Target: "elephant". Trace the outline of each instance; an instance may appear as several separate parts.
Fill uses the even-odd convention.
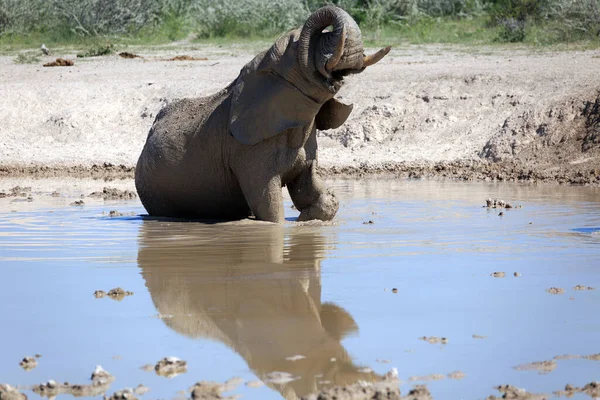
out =
[[[337,212],[340,203],[334,193],[326,187],[317,173],[317,131],[337,128],[345,122],[353,107],[334,98],[349,74],[359,73],[380,60],[391,50],[387,47],[365,57],[360,28],[348,13],[336,6],[325,6],[311,14],[303,26],[279,37],[271,48],[259,54],[242,68],[237,78],[224,89],[208,97],[177,100],[167,105],[158,113],[150,130],[136,166],[135,183],[141,202],[150,216],[229,220],[242,219],[253,215],[258,220],[280,223],[284,221],[282,189],[286,185],[294,205],[300,212],[298,220],[331,220]]]
[[[383,377],[354,363],[341,343],[343,338],[358,331],[357,323],[347,311],[333,303],[322,301],[320,264],[326,250],[336,239],[324,237],[319,231],[320,227],[308,226],[293,226],[286,232],[283,225],[262,223],[252,221],[211,224],[184,223],[170,224],[155,220],[144,220],[138,236],[138,267],[162,322],[176,333],[191,338],[221,342],[241,356],[256,376],[287,399],[296,399],[330,387],[349,385],[360,381],[377,382]],[[269,381],[275,371],[289,374],[296,379],[286,383]]]

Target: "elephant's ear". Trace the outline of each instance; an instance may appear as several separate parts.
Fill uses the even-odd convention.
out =
[[[247,145],[253,145],[272,137],[288,129],[310,124],[320,108],[320,104],[308,97],[286,81],[267,70],[250,71],[246,70],[241,73],[234,85],[231,102],[230,117],[230,132],[240,142]]]
[[[317,129],[321,130],[334,129],[340,127],[347,119],[353,108],[352,104],[348,105],[341,102],[334,98],[333,98],[324,103],[319,111],[315,119]]]

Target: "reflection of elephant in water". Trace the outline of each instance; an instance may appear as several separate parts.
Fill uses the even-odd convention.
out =
[[[142,203],[150,215],[161,216],[230,219],[245,218],[252,212],[257,219],[282,223],[284,215],[281,187],[286,186],[302,220],[316,219],[331,220],[338,210],[338,200],[324,185],[315,172],[317,156],[316,130],[341,127],[353,108],[333,98],[341,87],[345,75],[361,72],[385,56],[390,48],[383,49],[371,56],[364,56],[360,28],[345,11],[329,5],[314,12],[301,29],[294,30],[280,37],[270,49],[261,53],[243,67],[237,79],[221,91],[209,97],[177,101],[160,111],[150,131],[136,167],[136,187]],[[331,25],[332,32],[322,32]]]
[[[344,336],[357,330],[356,323],[346,311],[331,303],[321,303],[320,263],[326,243],[323,237],[313,232],[294,232],[284,241],[284,227],[277,225],[244,226],[225,225],[175,224],[169,227],[146,221],[140,229],[138,263],[156,308],[160,314],[170,316],[163,321],[178,333],[195,338],[208,338],[224,343],[244,358],[251,369],[259,378],[267,381],[268,374],[276,371],[288,373],[299,379],[283,384],[267,383],[282,393],[285,398],[293,399],[333,385],[355,384],[358,380],[371,381],[377,377],[371,372],[360,372],[340,342]],[[301,355],[307,358],[294,361],[285,358]]]

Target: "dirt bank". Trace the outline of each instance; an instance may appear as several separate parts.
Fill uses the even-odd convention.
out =
[[[355,105],[350,118],[341,128],[319,133],[321,173],[347,175],[380,174],[407,177],[538,181],[563,183],[600,184],[600,83],[596,74],[600,67],[600,51],[536,52],[530,50],[414,46],[394,49],[385,59],[362,74],[350,77],[338,97]],[[16,65],[10,56],[0,56],[0,79],[3,83],[0,106],[0,175],[130,177],[155,115],[166,104],[178,98],[212,94],[232,81],[256,51],[191,45],[186,47],[134,48],[130,50],[145,58],[125,59],[117,55],[76,60],[73,67],[44,68],[40,65]],[[164,61],[183,54],[199,60]],[[61,57],[74,59],[74,54],[64,53]]]

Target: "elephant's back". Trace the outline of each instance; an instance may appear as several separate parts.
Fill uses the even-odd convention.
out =
[[[229,218],[223,212],[235,214],[247,214],[247,206],[234,176],[224,167],[227,163],[222,149],[223,139],[226,133],[226,124],[219,122],[217,107],[223,107],[224,94],[221,92],[211,97],[179,100],[168,105],[159,112],[149,133],[136,167],[136,188],[143,204],[150,215],[210,218]]]

